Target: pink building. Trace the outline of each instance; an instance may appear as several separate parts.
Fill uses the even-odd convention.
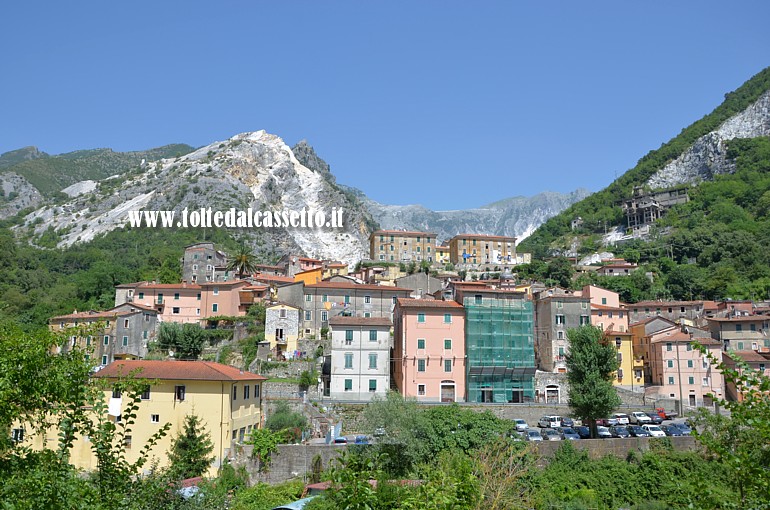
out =
[[[394,339],[392,377],[399,392],[406,397],[413,397],[421,401],[459,402],[465,400],[465,376],[466,368],[465,345],[465,312],[463,306],[454,301],[431,300],[398,298],[394,311]]]
[[[245,315],[247,307],[241,307],[241,298],[240,291],[249,286],[248,282],[241,280],[236,280],[225,282],[208,282],[200,284],[202,292],[202,317],[205,318],[216,316],[234,316]]]
[[[654,333],[649,337],[650,355],[650,369],[653,387],[648,387],[648,393],[657,393],[659,397],[681,400],[685,407],[713,407],[713,399],[707,395],[712,394],[719,398],[724,397],[724,380],[722,374],[692,344],[696,341],[705,346],[719,360],[722,356],[722,346],[720,342],[708,337],[694,337],[677,326]]]

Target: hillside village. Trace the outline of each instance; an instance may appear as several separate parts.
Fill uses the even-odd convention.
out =
[[[92,350],[97,378],[115,378],[138,369],[140,376],[160,381],[139,411],[146,416],[131,438],[142,445],[161,422],[170,421],[176,430],[191,409],[213,428],[217,457],[211,474],[243,444],[253,430],[262,427],[276,400],[290,399],[311,418],[309,435],[332,441],[335,435],[363,432],[346,428],[330,410],[336,404],[366,403],[392,390],[423,403],[522,404],[564,405],[568,398],[566,355],[570,350],[569,329],[589,324],[602,328],[604,340],[616,349],[619,366],[613,381],[625,405],[661,407],[684,414],[700,408],[714,409],[714,398],[733,400],[742,398],[694,345],[698,342],[719,360],[728,351],[751,367],[770,376],[770,303],[745,301],[645,301],[626,305],[615,292],[591,285],[575,291],[517,277],[517,266],[531,261],[530,254],[516,252],[516,238],[486,235],[458,235],[441,244],[431,232],[379,230],[370,234],[370,257],[351,267],[337,261],[287,255],[276,264],[259,264],[238,254],[239,264],[209,241],[187,246],[180,258],[183,277],[181,283],[125,282],[115,287],[115,306],[108,310],[77,311],[49,319],[50,330],[69,336],[64,349],[78,345]],[[199,350],[173,350],[163,338],[165,329],[177,324],[183,335],[192,328],[205,342]],[[623,260],[609,259],[581,269],[619,278],[626,278],[638,267]],[[81,446],[72,460],[79,467],[94,467],[90,449]],[[110,414],[119,414],[120,395],[113,395]],[[230,419],[220,418],[223,405],[230,408]]]

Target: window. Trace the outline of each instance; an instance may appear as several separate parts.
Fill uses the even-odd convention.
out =
[[[418,313],[418,323],[425,323],[425,313]]]
[[[370,330],[369,333],[369,341],[376,342],[377,340],[377,331],[375,330]]]
[[[423,384],[419,384],[418,387],[418,395],[422,395],[421,396],[425,395],[425,385]]]
[[[702,378],[702,386],[704,387],[708,387],[710,386],[709,381],[709,377],[706,377]]]
[[[369,369],[377,369],[377,354],[375,353],[369,353]]]
[[[201,299],[201,293],[197,293],[197,296],[196,297],[199,302]]]
[[[755,332],[756,330],[756,324],[750,324],[750,331]]]
[[[418,339],[417,342],[417,349],[425,349],[425,339]]]
[[[565,348],[561,346],[558,348],[558,352],[559,360],[561,360],[564,358],[565,352]]]
[[[150,398],[150,386],[148,385],[144,387],[144,390],[141,395],[141,399],[144,400],[149,400]]]
[[[668,376],[668,383],[669,385],[673,385],[675,384],[673,375],[672,377],[671,375],[669,378]]]
[[[344,298],[344,303],[346,304],[350,304],[350,295],[345,295]]]
[[[151,423],[160,423],[159,414],[151,414]]]
[[[103,339],[103,343],[105,346],[109,345],[109,336],[107,335],[105,335]]]
[[[162,304],[163,302],[163,293],[158,293],[157,298],[157,304]]]
[[[451,350],[452,348],[452,340],[450,339],[444,339],[444,349],[447,350]]]
[[[560,331],[562,330],[558,331],[557,332],[557,339],[563,340],[564,338],[564,331]]]
[[[218,305],[219,304],[216,303],[212,304],[212,312],[218,312]]]
[[[172,307],[172,314],[180,314],[180,307]]]
[[[24,428],[15,428],[12,430],[12,434],[11,438],[14,443],[18,443],[23,441],[24,439],[24,432],[25,432]]]
[[[128,344],[128,336],[123,336],[122,339],[122,346],[127,346]]]
[[[345,379],[344,382],[344,391],[352,391],[352,379]]]
[[[232,399],[233,401],[237,400],[237,385],[233,385],[232,390]]]
[[[175,399],[178,401],[184,401],[185,399],[185,389],[186,389],[184,385],[178,385],[176,386],[175,387]]]
[[[346,345],[350,345],[352,344],[353,336],[353,330],[345,330],[345,343]]]
[[[452,370],[452,360],[446,359],[448,360],[444,360],[444,371],[447,372],[451,372]]]
[[[254,398],[256,399],[260,398],[260,386],[257,384],[255,384],[254,387]]]
[[[112,398],[121,398],[121,391],[118,387],[114,387],[112,393]]]
[[[87,336],[86,341],[86,346],[90,346],[91,344],[91,336]]]
[[[371,302],[371,296],[367,295],[365,296],[364,297],[364,303],[366,304],[370,304]]]
[[[444,323],[447,324],[451,324],[452,322],[452,317],[450,313],[445,313],[444,316]]]
[[[344,368],[347,369],[352,369],[353,367],[353,354],[351,353],[345,353],[344,356]]]
[[[308,310],[306,312],[305,310],[304,319],[307,321],[311,321],[312,319],[312,311]]]
[[[218,294],[219,296],[219,287],[214,287],[213,290],[213,295],[217,296]]]
[[[131,449],[132,441],[132,436],[128,435],[127,435],[125,436],[124,437],[124,446],[126,450],[130,450]]]
[[[555,318],[555,323],[558,325],[564,325],[565,323],[565,316],[563,315],[556,315]]]
[[[744,343],[742,342],[737,342],[737,346],[738,346],[737,350],[742,351],[744,348]]]
[[[558,309],[562,309],[563,307],[563,303],[562,301],[558,301],[556,302],[557,306]]]
[[[601,299],[601,303],[602,305],[606,305],[607,303],[607,299],[606,297],[602,297]]]
[[[250,385],[246,384],[244,384],[243,390],[243,396],[244,400],[246,400],[250,398]]]
[[[200,313],[200,308],[197,308],[196,311],[196,315],[198,315],[199,317]]]
[[[673,360],[667,360],[667,367],[669,368],[673,368]]]
[[[418,362],[418,372],[425,372],[426,362],[425,364],[425,359],[419,359]]]
[[[482,304],[482,295],[475,295],[474,298],[475,304]]]
[[[328,312],[326,311],[322,311],[321,314],[321,321],[323,322],[327,322],[328,320]]]
[[[392,298],[392,304],[395,305],[397,300],[397,298],[398,297],[394,296]]]
[[[129,319],[124,319],[124,328],[129,328]]]
[[[582,325],[586,325],[590,324],[590,320],[589,316],[585,315],[581,315],[579,324]]]
[[[671,352],[673,347],[672,343],[666,343],[666,350],[667,352]]]
[[[597,314],[600,317],[604,316],[603,315],[603,311],[599,310]]]
[[[306,294],[305,297],[305,301],[308,302],[312,302],[312,295],[310,294]]]
[[[581,308],[583,309],[587,309],[587,302],[583,301],[581,303]]]
[[[279,312],[279,318],[287,318],[287,310],[285,309],[280,309]]]
[[[686,351],[692,351],[692,344],[688,342],[686,345]]]
[[[703,370],[708,369],[709,364],[707,359],[703,359],[702,362],[702,368],[705,369]]]
[[[693,368],[694,364],[693,366],[693,360],[688,360],[687,363],[687,367],[689,368]]]
[[[144,294],[143,292],[139,292],[138,297],[140,300],[144,299]]]
[[[376,392],[377,388],[377,381],[374,379],[370,379],[369,382],[369,392]]]
[[[688,376],[688,384],[690,385],[694,385],[694,377],[690,376],[689,378]]]
[[[742,324],[736,324],[735,327],[735,331],[737,332],[741,332],[742,330]]]
[[[179,300],[180,298],[180,293],[175,293],[174,296],[174,300]]]
[[[622,363],[623,357],[621,352],[617,352],[617,359],[618,363]]]

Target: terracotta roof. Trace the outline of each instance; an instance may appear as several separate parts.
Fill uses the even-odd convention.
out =
[[[385,234],[390,235],[405,235],[409,236],[409,235],[432,236],[434,237],[438,234],[431,232],[410,231],[390,230],[377,230],[370,235],[372,236]]]
[[[392,322],[388,318],[368,317],[338,316],[331,316],[328,321],[330,326],[340,325],[341,326],[354,326],[358,325],[363,326],[391,326]]]
[[[313,284],[306,284],[304,288],[315,289],[321,289],[325,288],[332,289],[349,289],[372,290],[379,290],[412,293],[411,289],[400,288],[391,286],[367,284],[359,284],[344,282],[321,281]]]
[[[708,318],[705,320],[716,322],[743,322],[762,321],[766,321],[770,320],[770,316],[764,315],[752,315],[748,316],[740,316],[728,318]]]
[[[733,351],[729,351],[730,354],[739,358],[745,362],[766,362],[770,361],[770,359],[757,352],[752,350],[746,351]]]
[[[341,263],[331,263],[326,266],[329,268],[343,268],[348,266],[347,264]]]
[[[635,326],[638,325],[643,325],[653,321],[657,319],[667,322],[674,326],[676,325],[676,323],[664,317],[655,315],[642,320],[630,324],[629,327]]]
[[[267,285],[258,285],[254,284],[256,285],[250,285],[245,287],[240,291],[249,291],[253,290],[260,291],[268,289],[270,287]]]
[[[261,273],[254,274],[254,279],[256,280],[271,281],[289,283],[294,283],[295,281],[293,277],[274,275],[265,274]]]
[[[516,237],[500,236],[495,235],[473,234],[457,234],[452,239],[458,238],[459,239],[466,238],[473,239],[504,240],[516,240]]]
[[[176,380],[240,381],[265,380],[265,377],[219,363],[203,361],[174,361],[152,360],[123,360],[115,361],[98,372],[93,376],[103,378],[115,378],[128,375],[137,370],[136,376],[149,379]]]
[[[162,284],[142,282],[136,285],[136,288],[141,289],[158,289],[181,290],[199,290],[201,285],[189,283],[167,284]]]
[[[626,308],[620,307],[613,307],[605,305],[595,304],[591,304],[590,306],[592,310],[607,310],[616,311],[614,310],[622,311],[626,311]]]
[[[718,309],[719,305],[720,304],[715,301],[705,300],[707,301],[703,301],[703,306],[704,310],[714,310]]]
[[[200,283],[200,287],[207,286],[231,286],[241,284],[248,285],[248,282],[244,280],[230,280],[232,281],[220,282],[204,282]]]
[[[136,308],[140,310],[146,311],[150,311],[156,313],[157,313],[155,309],[149,306],[147,306],[133,302],[127,302],[120,305],[118,305],[110,309],[109,311],[111,311],[115,310],[120,307],[128,306]]]
[[[400,298],[396,300],[399,307],[404,308],[422,308],[445,309],[463,309],[463,306],[455,301],[429,300],[422,299]]]
[[[702,301],[642,301],[635,303],[627,305],[631,307],[657,307],[664,308],[668,307],[702,305],[705,303]]]
[[[102,311],[98,312],[94,311],[88,311],[84,312],[79,312],[50,318],[49,321],[58,321],[67,319],[71,320],[76,319],[109,319],[124,315],[129,315],[137,312],[123,311],[125,312],[107,311]]]
[[[650,342],[652,343],[683,342],[688,342],[693,341],[707,345],[721,345],[721,343],[709,337],[692,337],[687,333],[679,331],[670,335],[664,335],[654,339]]]
[[[627,331],[625,332],[618,331],[612,330],[606,330],[602,332],[606,335],[621,336],[631,336],[632,334],[633,333]]]
[[[599,270],[600,270],[608,268],[618,268],[625,269],[638,268],[638,266],[634,264],[609,264],[601,266],[600,265]]]

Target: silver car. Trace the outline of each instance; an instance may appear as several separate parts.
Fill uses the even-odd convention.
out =
[[[558,431],[552,428],[543,428],[541,431],[542,439],[545,441],[558,441],[562,440],[562,438]]]
[[[543,441],[543,439],[538,430],[526,430],[524,438],[528,441]]]
[[[522,419],[516,419],[512,421],[514,421],[515,425],[517,431],[522,432],[528,430],[529,427],[526,421]]]

